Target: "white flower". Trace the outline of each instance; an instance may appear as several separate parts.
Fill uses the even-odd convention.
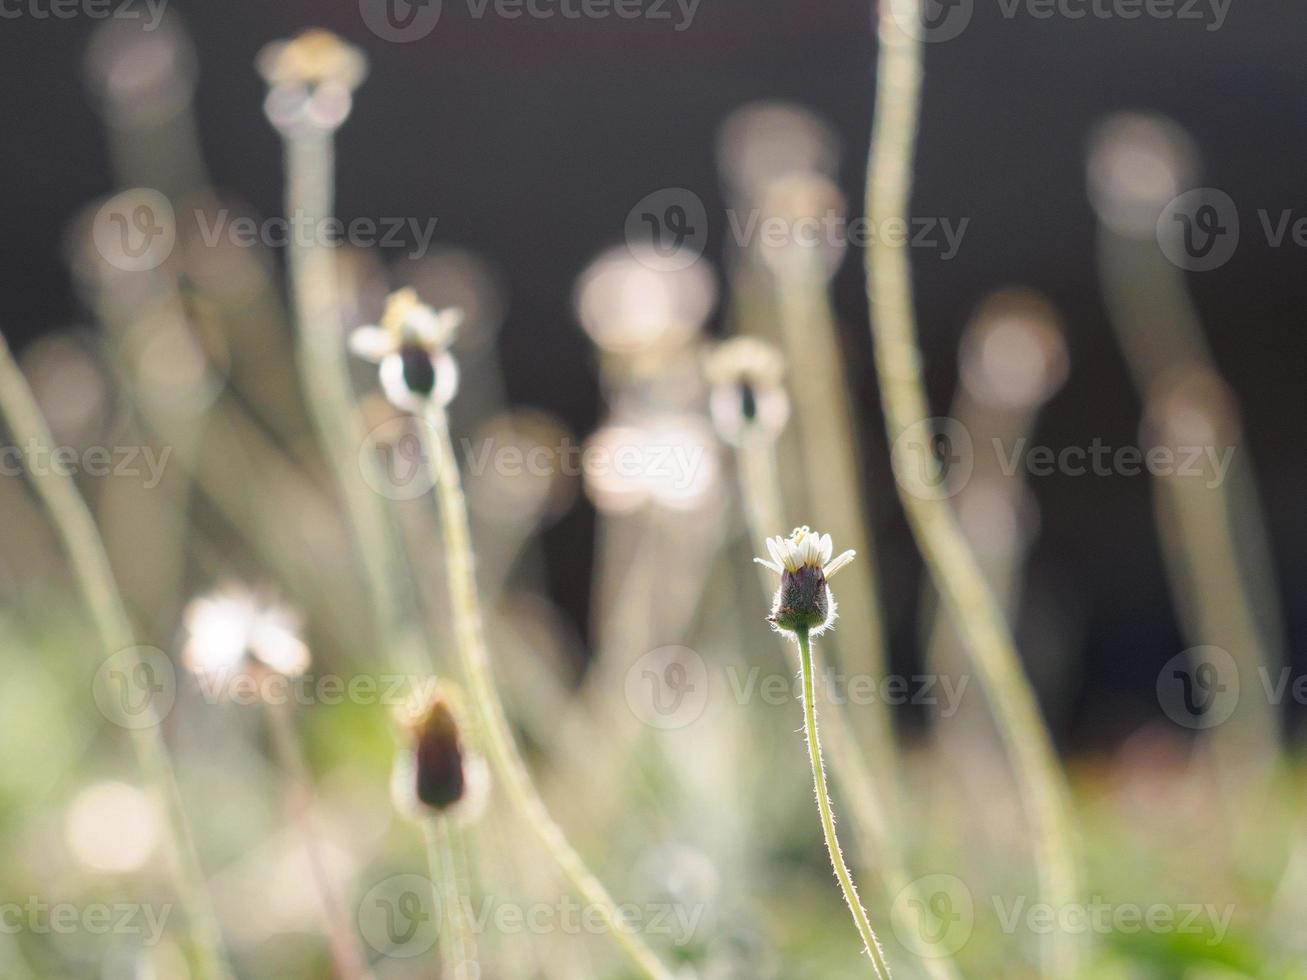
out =
[[[420,301],[413,289],[402,289],[390,295],[380,325],[359,326],[350,334],[349,345],[352,352],[363,359],[380,364],[380,380],[387,398],[398,408],[420,415],[430,400],[442,406],[452,400],[457,388],[458,375],[456,363],[447,350],[463,318],[463,312],[455,307],[437,311]]]
[[[781,576],[769,620],[777,630],[792,632],[806,631],[817,636],[833,624],[836,614],[836,604],[827,583],[830,578],[853,559],[855,552],[848,549],[832,559],[833,546],[829,534],[819,534],[804,526],[795,529],[788,538],[778,537],[766,539],[771,561],[760,558],[753,559]]]
[[[228,586],[210,595],[194,599],[187,606],[183,616],[187,637],[182,656],[186,667],[197,675],[225,677],[247,666],[261,666],[286,676],[303,674],[310,662],[309,650],[300,636],[300,621],[297,613],[278,605],[260,603],[252,593],[240,586]]]
[[[766,541],[771,561],[756,557],[754,561],[765,566],[779,574],[796,572],[804,565],[820,569],[827,580],[853,560],[856,554],[855,550],[846,550],[832,560],[833,545],[830,535],[812,532],[806,525],[795,529],[788,538],[777,536]]]

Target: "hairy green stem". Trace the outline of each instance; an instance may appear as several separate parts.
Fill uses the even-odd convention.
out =
[[[89,509],[70,476],[53,467],[30,472],[31,481],[67,553],[76,580],[103,643],[106,655],[122,657],[125,676],[135,678],[148,667],[138,652],[135,633],[116,582],[102,540]],[[200,978],[225,978],[230,976],[218,924],[159,723],[157,716],[151,724],[130,727],[133,745],[144,777],[164,815],[177,890],[187,913]],[[15,442],[50,447],[55,441],[35,399],[4,338],[0,336],[0,410]]]
[[[800,652],[806,735],[813,774],[817,801],[825,842],[832,865],[876,976],[882,980],[889,980],[891,975],[883,956],[883,952],[858,895],[852,876],[844,859],[837,835],[821,750],[817,719],[813,662],[810,637],[807,629],[795,632]]]
[[[468,514],[446,414],[442,408],[431,402],[426,413],[433,444],[429,454],[444,538],[444,547],[457,646],[471,699],[476,708],[489,756],[507,796],[575,888],[595,909],[640,974],[653,980],[672,980],[672,974],[638,935],[600,881],[595,877],[548,811],[517,748],[493,679],[478,594]]]
[[[829,718],[824,749],[830,760],[832,773],[849,806],[856,845],[867,855],[862,868],[874,862],[887,893],[892,898],[907,889],[911,895],[917,892],[899,837],[891,831],[877,789],[845,710],[839,705],[828,702]],[[774,442],[756,442],[740,447],[737,454],[740,470],[740,488],[752,539],[763,540],[773,529],[785,526],[778,489],[778,475]],[[921,959],[921,967],[934,980],[957,980],[959,973],[950,956]],[[774,575],[759,565],[764,593],[770,597],[775,585]],[[819,675],[824,671],[819,651],[813,651],[813,671]],[[783,642],[787,654],[794,652],[791,644]]]
[[[1036,864],[1045,900],[1055,908],[1066,908],[1077,898],[1077,876],[1067,788],[1033,692],[1025,677],[1004,613],[993,595],[946,499],[913,491],[900,479],[900,497],[931,575],[941,593],[985,687],[1012,763],[1030,825]],[[865,209],[872,227],[888,227],[891,221],[908,221],[920,97],[922,43],[905,33],[899,20],[920,22],[920,0],[888,0],[882,6],[875,113],[868,168]],[[909,427],[930,418],[917,343],[909,257],[904,246],[877,239],[865,251],[867,284],[879,386],[891,445]],[[1068,979],[1076,975],[1077,939],[1064,930],[1052,930],[1043,946],[1043,975]],[[936,466],[933,456],[927,456],[927,466]]]

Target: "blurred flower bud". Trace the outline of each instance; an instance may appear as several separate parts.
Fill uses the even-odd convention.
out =
[[[488,788],[488,776],[483,761],[467,750],[460,722],[460,713],[452,702],[450,693],[442,686],[413,701],[402,711],[400,721],[409,740],[397,759],[393,788],[398,808],[413,817],[424,813],[472,819],[478,816]]]
[[[784,372],[784,358],[773,345],[753,337],[736,337],[719,345],[704,358],[704,372],[711,386],[709,401],[710,413],[719,436],[730,445],[741,446],[753,441],[769,442],[777,438],[788,420],[790,409],[788,396],[781,383]]]
[[[1056,313],[1048,303],[1034,293],[1020,289],[1007,289],[993,294],[984,301],[964,333],[959,356],[962,382],[971,396],[983,404],[1015,409],[1035,408],[1051,397],[1065,381],[1069,370],[1068,354]]]
[[[349,114],[353,92],[367,75],[367,61],[362,52],[331,32],[321,29],[309,29],[289,41],[275,42],[264,47],[257,56],[256,67],[270,87],[264,110],[275,127],[286,134],[311,130],[332,130],[339,126]]]
[[[141,19],[110,17],[98,26],[87,50],[86,83],[92,97],[100,106],[109,124],[115,126],[136,126],[157,123],[170,118],[189,102],[193,95],[196,79],[196,59],[193,43],[176,15],[169,13],[156,24],[148,25]]]
[[[630,356],[662,353],[682,346],[701,330],[717,301],[717,283],[709,265],[703,258],[681,269],[657,269],[655,261],[641,261],[641,248],[616,247],[601,254],[581,273],[573,300],[580,323],[597,347],[609,354]]]
[[[1088,189],[1090,199],[1102,223],[1119,235],[1134,238],[1149,238],[1154,235],[1158,219],[1169,202],[1193,184],[1197,166],[1197,152],[1187,133],[1174,122],[1158,115],[1138,113],[1121,113],[1108,118],[1095,129],[1090,141],[1088,161]]]
[[[832,176],[838,171],[839,141],[833,129],[813,113],[801,106],[778,102],[754,102],[737,109],[724,122],[719,133],[717,151],[719,170],[739,201],[756,204],[762,200],[766,190],[776,179],[797,174]]]

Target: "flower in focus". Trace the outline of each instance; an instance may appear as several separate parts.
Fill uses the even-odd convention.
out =
[[[439,406],[447,405],[456,393],[458,380],[457,364],[447,350],[463,317],[461,309],[453,308],[436,311],[420,301],[413,289],[402,289],[389,296],[380,324],[357,327],[350,335],[349,346],[356,355],[380,365],[380,379],[387,398],[399,409],[420,414],[432,400]]]
[[[478,814],[488,789],[488,776],[483,760],[467,750],[462,737],[459,716],[449,694],[438,688],[413,701],[401,712],[400,720],[409,741],[399,756],[394,773],[393,791],[399,810],[414,816],[429,814],[472,819]]]
[[[300,634],[301,624],[298,614],[284,606],[260,602],[254,594],[239,586],[228,586],[212,594],[192,600],[184,611],[184,624],[187,636],[182,655],[185,666],[197,676],[224,678],[244,669],[264,670],[287,676],[299,676],[309,667],[310,653]]]
[[[784,372],[784,362],[781,354],[773,345],[754,337],[735,337],[717,346],[704,360],[704,373],[712,386],[709,403],[710,412],[718,432],[726,442],[738,446],[753,440],[770,441],[777,437],[789,418],[789,399],[781,383]]]
[[[782,576],[768,620],[780,631],[796,632],[803,629],[817,636],[832,625],[836,616],[836,604],[826,581],[855,558],[855,552],[848,549],[832,559],[833,545],[829,534],[819,534],[804,526],[794,529],[788,538],[777,536],[766,540],[771,560],[755,558],[757,562]]]

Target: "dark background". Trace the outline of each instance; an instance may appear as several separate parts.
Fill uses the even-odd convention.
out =
[[[677,33],[670,21],[474,19],[460,0],[447,0],[436,31],[416,44],[389,44],[369,33],[352,1],[173,0],[194,36],[200,63],[197,110],[207,162],[216,181],[269,215],[281,212],[280,143],[260,111],[265,86],[251,65],[261,45],[315,23],[331,28],[367,50],[373,67],[339,140],[339,214],[438,216],[437,242],[471,247],[500,266],[510,295],[502,352],[513,401],[548,406],[583,434],[593,428],[602,408],[589,342],[575,325],[569,301],[576,274],[598,250],[619,240],[630,206],[659,187],[690,187],[709,205],[711,258],[728,235],[713,155],[716,128],[730,111],[751,99],[782,98],[809,106],[843,134],[842,182],[850,201],[859,201],[875,66],[872,11],[862,3],[782,0],[703,0],[689,29]],[[1054,446],[1134,443],[1140,408],[1110,332],[1095,282],[1093,219],[1083,185],[1086,132],[1104,113],[1144,107],[1168,114],[1190,131],[1204,155],[1203,182],[1230,193],[1247,228],[1255,228],[1257,208],[1307,210],[1304,188],[1307,7],[1281,0],[1234,0],[1219,31],[1202,21],[1003,18],[996,0],[977,0],[973,21],[960,38],[928,47],[914,214],[970,217],[961,252],[951,261],[914,253],[921,330],[935,409],[945,411],[954,385],[957,336],[981,296],[1004,283],[1026,284],[1046,294],[1065,318],[1072,359],[1071,379],[1044,414],[1037,440]],[[15,341],[86,318],[71,289],[60,242],[75,211],[112,188],[101,121],[87,96],[81,62],[94,20],[0,19],[0,116],[3,120],[0,326]],[[1161,566],[1147,478],[1050,477],[1035,482],[1044,520],[1034,566],[1083,626],[1083,685],[1060,733],[1079,745],[1101,744],[1157,710],[1151,692],[1158,665],[1182,648]],[[1248,442],[1271,522],[1290,652],[1305,632],[1302,479],[1305,462],[1302,317],[1307,291],[1307,258],[1292,244],[1272,249],[1260,234],[1245,234],[1233,259],[1219,270],[1189,277],[1218,362],[1241,399]],[[867,477],[897,660],[913,664],[920,565],[893,492],[871,367],[859,256],[849,255],[835,285],[872,468]],[[550,570],[556,595],[579,621],[586,616],[592,514],[580,505],[548,534]]]

